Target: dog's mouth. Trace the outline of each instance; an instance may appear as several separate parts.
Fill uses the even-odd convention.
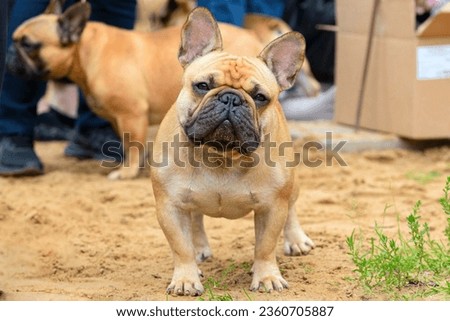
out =
[[[15,75],[23,78],[28,80],[41,79],[46,79],[49,74],[49,70],[46,68],[44,63],[38,57],[32,58],[27,54],[26,50],[17,45],[13,44],[8,48],[6,59],[6,66],[9,72]]]
[[[217,99],[213,99],[208,102],[197,115],[197,116],[184,126],[185,133],[193,144],[198,145],[206,145],[214,147],[218,152],[224,152],[234,150],[244,155],[249,155],[257,149],[260,143],[260,135],[252,115],[251,110],[242,100],[230,95],[226,96],[220,95]]]

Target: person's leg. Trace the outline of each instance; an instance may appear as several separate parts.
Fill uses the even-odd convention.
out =
[[[268,15],[280,18],[284,12],[285,4],[285,0],[248,0],[247,2],[246,13],[256,13]]]
[[[0,2],[0,93],[2,87],[4,70],[5,66],[5,59],[7,36],[7,27],[9,12],[8,3],[7,1],[4,1]]]
[[[41,81],[30,81],[17,77],[6,71],[4,77],[4,81],[0,97],[0,135],[21,135],[32,136],[33,132],[33,128],[36,116],[36,103],[42,94],[44,83]],[[43,12],[48,4],[48,0],[37,0],[32,2],[25,0],[17,0],[13,8],[9,25],[7,39],[7,48],[12,42],[12,34],[17,27],[24,21]]]
[[[36,119],[36,105],[44,90],[44,83],[40,81],[30,81],[19,78],[6,71],[4,74],[2,89],[0,95],[0,175],[11,175],[38,174],[43,172],[42,165],[39,160],[33,149],[33,130]],[[13,31],[24,21],[29,18],[43,12],[48,4],[48,0],[37,0],[33,1],[21,0],[16,0],[12,10],[8,27],[7,40],[7,47],[11,44]]]
[[[244,18],[246,7],[246,0],[229,0],[225,1],[221,0],[198,0],[198,6],[206,7],[211,11],[217,21],[233,24],[239,26],[243,25]]]
[[[120,143],[118,138],[107,121],[95,115],[89,108],[85,100],[81,94],[79,103],[78,118],[76,122],[75,135],[65,150],[65,155],[80,158],[111,159],[105,147],[104,143],[115,141],[113,144],[116,150],[120,150]],[[102,22],[125,29],[132,29],[135,21],[136,0],[99,0],[91,2],[92,12],[90,20]],[[115,152],[112,154],[116,155],[119,153]]]
[[[8,0],[0,2],[0,92],[1,94],[2,87],[5,68],[5,64],[7,45],[7,34],[9,17],[12,10],[12,7],[14,3],[14,0]]]

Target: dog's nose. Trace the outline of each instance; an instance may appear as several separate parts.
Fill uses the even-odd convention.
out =
[[[10,45],[7,50],[5,60],[5,65],[7,70],[12,73],[15,74],[19,73],[19,69],[20,69],[17,62],[17,51],[14,45]]]
[[[219,100],[220,102],[224,103],[224,104],[232,107],[237,106],[241,106],[243,102],[242,103],[242,98],[238,95],[234,93],[228,92],[227,92],[220,95]]]

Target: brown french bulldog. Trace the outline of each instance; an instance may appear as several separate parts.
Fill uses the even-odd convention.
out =
[[[181,27],[172,27],[153,32],[140,32],[121,29],[96,22],[88,22],[91,6],[87,3],[78,3],[73,5],[60,15],[44,14],[26,21],[16,29],[13,35],[14,42],[8,53],[8,66],[11,71],[29,78],[53,79],[68,78],[74,82],[82,89],[89,105],[95,113],[109,120],[121,138],[126,134],[127,138],[124,142],[125,159],[123,167],[110,173],[108,178],[115,179],[133,178],[137,176],[143,156],[149,124],[158,124],[176,99],[181,87],[182,68],[177,59]],[[221,24],[224,37],[224,45],[230,52],[256,55],[263,45],[251,32],[229,25]]]
[[[298,194],[298,185],[294,167],[287,165],[294,157],[290,134],[278,97],[280,92],[291,87],[304,59],[305,41],[300,33],[290,32],[278,38],[265,47],[257,57],[234,55],[223,50],[221,32],[212,15],[205,8],[196,8],[191,14],[183,27],[181,44],[178,58],[184,68],[183,85],[178,98],[161,123],[154,146],[153,155],[154,161],[151,174],[158,219],[173,252],[174,264],[174,274],[166,292],[178,295],[201,295],[204,290],[196,260],[201,261],[212,255],[203,224],[203,215],[236,219],[253,212],[255,224],[255,256],[252,270],[253,276],[250,289],[254,291],[280,291],[288,286],[277,265],[275,253],[277,241],[284,227],[284,252],[288,255],[299,255],[308,253],[315,245],[301,228],[297,218],[295,204]]]

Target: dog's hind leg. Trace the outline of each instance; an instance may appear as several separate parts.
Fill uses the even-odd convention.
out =
[[[193,243],[195,248],[196,256],[196,262],[202,262],[206,260],[212,256],[211,248],[210,247],[204,227],[203,219],[204,215],[200,213],[191,213],[192,224],[193,238]]]
[[[107,177],[114,180],[119,179],[130,179],[138,176],[139,171],[143,164],[146,153],[146,142],[148,127],[148,121],[145,112],[140,113],[136,110],[134,114],[121,114],[117,115],[115,123],[118,134],[123,142],[125,159],[120,169],[113,171]]]
[[[288,212],[288,216],[284,228],[284,251],[285,255],[294,256],[306,255],[308,253],[315,247],[314,243],[306,234],[303,230],[298,220],[297,213],[295,207],[295,203],[291,204]]]

